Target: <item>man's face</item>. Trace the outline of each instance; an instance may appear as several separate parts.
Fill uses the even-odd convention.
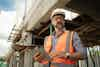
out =
[[[52,24],[55,28],[62,29],[64,26],[65,21],[63,16],[59,15],[57,15],[53,17],[51,21],[52,21]]]

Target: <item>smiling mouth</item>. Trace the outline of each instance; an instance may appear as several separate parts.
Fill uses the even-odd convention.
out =
[[[57,24],[63,25],[63,23],[61,22],[57,22]]]
[[[63,26],[63,23],[59,22],[61,23],[57,23],[55,26],[55,27],[59,27],[60,26],[58,25]]]

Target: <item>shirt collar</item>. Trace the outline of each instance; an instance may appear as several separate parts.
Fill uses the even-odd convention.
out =
[[[54,35],[54,38],[56,33],[55,30],[52,34],[53,37]],[[66,29],[65,28],[63,29],[61,35]]]

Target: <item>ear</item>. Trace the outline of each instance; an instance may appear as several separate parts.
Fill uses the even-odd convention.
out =
[[[64,25],[66,21],[64,19],[63,23],[64,21]]]
[[[54,26],[54,24],[52,20],[51,21],[51,25]]]

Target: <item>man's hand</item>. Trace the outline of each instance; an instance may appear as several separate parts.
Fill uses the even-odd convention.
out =
[[[52,57],[54,57],[58,56],[58,52],[51,52],[49,55]]]
[[[43,57],[41,53],[37,52],[33,57],[33,58],[35,61],[39,61],[43,60]]]
[[[50,55],[52,57],[63,57],[67,58],[66,52],[51,52]]]

